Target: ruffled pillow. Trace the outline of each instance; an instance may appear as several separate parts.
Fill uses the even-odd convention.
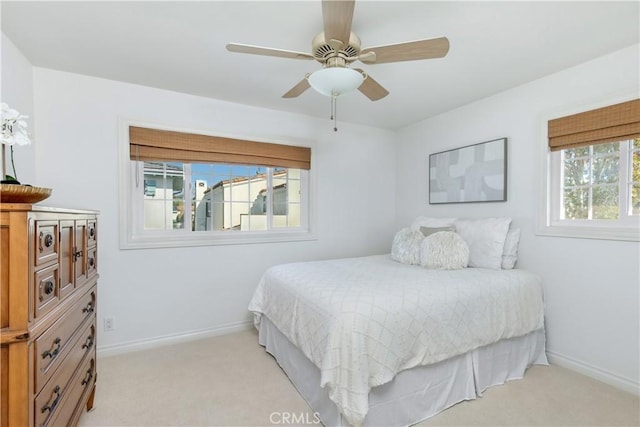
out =
[[[420,257],[420,265],[429,269],[435,269],[452,270],[466,268],[469,262],[469,248],[466,242],[457,233],[449,231],[441,231],[430,235],[423,240],[421,244]]]
[[[398,231],[394,237],[391,254],[391,258],[394,260],[404,264],[420,265],[420,245],[424,239],[424,235],[420,231],[412,230],[409,228],[403,228],[402,230]]]

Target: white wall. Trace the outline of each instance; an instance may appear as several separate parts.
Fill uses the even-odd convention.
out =
[[[36,127],[39,138],[37,163],[38,173],[55,190],[47,205],[100,210],[99,229],[99,349],[175,334],[219,328],[226,331],[249,320],[247,305],[261,275],[267,267],[278,263],[381,253],[390,251],[395,216],[395,155],[394,132],[341,123],[335,134],[330,121],[261,109],[145,87],[34,67]],[[318,141],[313,154],[317,167],[312,171],[318,183],[312,201],[317,204],[317,241],[144,250],[118,250],[118,184],[117,143],[119,117],[209,132],[277,140],[302,139]],[[114,317],[115,332],[102,333],[102,318]]]
[[[639,384],[639,279],[639,246],[637,242],[629,242],[543,237],[535,235],[539,198],[539,183],[542,178],[541,162],[543,139],[541,132],[545,115],[593,104],[612,97],[639,93],[639,45],[609,55],[496,95],[424,121],[400,131],[397,159],[396,229],[408,224],[417,215],[471,217],[494,216],[511,216],[522,231],[518,266],[538,273],[543,277],[546,305],[547,345],[553,359],[607,380],[619,380],[630,388]],[[427,169],[429,154],[502,137],[508,137],[508,201],[504,203],[490,203],[430,206],[427,202]]]
[[[23,114],[28,116],[27,121],[32,142],[32,146],[14,146],[14,162],[19,180],[25,184],[37,185],[35,169],[35,146],[38,142],[34,134],[33,80],[32,65],[27,59],[6,36],[2,32],[0,45],[1,55],[1,101]],[[6,152],[7,160],[7,174],[13,175],[10,159],[10,150],[7,146]]]

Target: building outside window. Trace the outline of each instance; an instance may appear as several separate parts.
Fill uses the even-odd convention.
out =
[[[181,221],[178,217],[183,208],[182,204],[184,185],[184,174],[182,164],[176,163],[144,162],[144,189],[143,193],[144,219],[145,229],[152,230],[157,230],[177,228],[183,228]]]
[[[144,230],[161,230],[184,229],[191,231],[267,230],[273,228],[298,228],[302,225],[301,214],[301,199],[304,171],[299,169],[275,168],[241,165],[207,164],[185,164],[174,162],[143,162],[144,186],[143,192]]]

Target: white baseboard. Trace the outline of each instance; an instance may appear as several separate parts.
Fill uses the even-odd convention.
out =
[[[248,330],[253,327],[253,321],[243,321],[219,326],[175,334],[156,337],[147,339],[131,341],[123,343],[97,347],[97,357],[106,357],[165,346],[190,341]]]
[[[564,355],[547,350],[548,359],[550,363],[572,370],[600,381],[622,390],[636,395],[640,395],[640,384],[637,382],[602,369],[589,364]]]

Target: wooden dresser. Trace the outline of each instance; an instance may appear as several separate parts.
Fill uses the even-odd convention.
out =
[[[50,208],[24,204],[2,204],[0,208],[0,364],[0,427],[75,425],[85,408],[91,409],[95,392],[96,370],[96,350],[97,258],[97,212]]]

